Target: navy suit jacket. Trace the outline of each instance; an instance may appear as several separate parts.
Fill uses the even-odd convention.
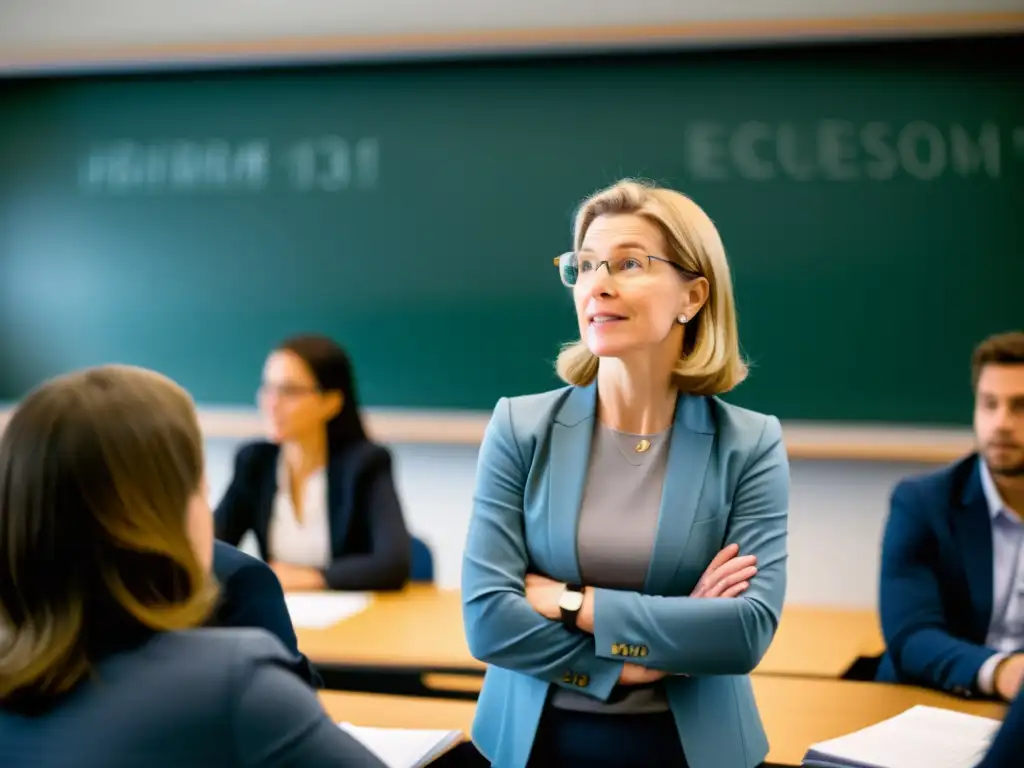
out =
[[[390,453],[383,447],[368,441],[359,441],[332,454],[327,465],[328,509],[333,563],[323,572],[328,588],[337,590],[380,591],[401,589],[409,579],[411,567],[411,542],[392,477]],[[277,488],[279,446],[268,442],[255,442],[243,446],[236,455],[233,480],[215,512],[216,538],[236,546],[249,529],[255,533],[263,559],[269,561],[275,559],[268,545],[268,534]]]
[[[992,743],[986,755],[976,768],[1019,768],[1024,754],[1024,695],[1018,695],[1010,707],[1004,722]]]
[[[885,530],[881,559],[880,600],[881,621],[887,647],[876,678],[881,681],[915,683],[967,697],[979,694],[975,683],[981,666],[996,651],[984,646],[993,609],[993,557],[991,517],[982,487],[977,454],[936,472],[902,481],[892,493],[890,514]]]
[[[257,558],[252,557],[221,541],[214,543],[213,572],[221,588],[220,599],[211,623],[216,626],[242,628],[249,627],[265,629],[278,638],[291,658],[288,667],[314,688],[321,687],[322,681],[313,666],[299,650],[296,637],[280,583],[271,568]]]

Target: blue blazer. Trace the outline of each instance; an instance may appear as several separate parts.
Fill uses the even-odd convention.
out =
[[[211,626],[243,628],[263,628],[278,638],[291,658],[288,667],[314,688],[321,688],[322,680],[310,662],[298,649],[297,639],[286,604],[283,590],[273,570],[261,560],[250,556],[223,542],[217,540],[214,544],[213,572],[220,587],[220,598],[211,622]]]
[[[1019,694],[1011,705],[1004,721],[1001,727],[983,759],[976,768],[1019,768],[1024,750],[1024,694]]]
[[[902,481],[894,490],[882,545],[879,605],[887,649],[876,676],[879,681],[919,684],[967,697],[977,694],[976,679],[981,666],[996,651],[984,646],[993,609],[993,553],[990,515],[981,482],[977,455],[973,455],[936,472]]]
[[[409,579],[411,567],[411,542],[393,480],[391,456],[385,448],[368,441],[358,441],[332,454],[327,465],[328,509],[333,563],[323,572],[327,587],[338,590],[381,591],[401,589]],[[255,533],[263,560],[274,559],[268,544],[268,534],[277,488],[279,446],[268,442],[255,442],[244,446],[237,452],[232,482],[214,512],[216,538],[236,546],[249,529]]]
[[[551,685],[567,687],[607,701],[626,660],[668,672],[666,692],[690,768],[749,767],[760,764],[769,750],[748,676],[771,644],[785,598],[789,473],[779,420],[726,404],[717,398],[681,395],[677,405],[654,549],[643,592],[596,589],[594,635],[573,632],[537,614],[525,599],[524,576],[531,571],[568,583],[581,581],[576,548],[579,510],[587,472],[596,411],[596,386],[566,389],[498,401],[481,446],[473,510],[462,569],[463,612],[468,643],[473,656],[489,665],[476,711],[472,739],[497,768],[525,767]],[[757,555],[759,571],[744,596],[732,599],[694,599],[687,597],[716,552],[735,541],[743,553]]]

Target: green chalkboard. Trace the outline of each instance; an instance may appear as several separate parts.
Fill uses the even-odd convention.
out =
[[[204,404],[251,404],[267,348],[286,334],[309,330],[331,333],[351,350],[367,405],[419,408],[489,409],[497,398],[556,386],[551,366],[559,345],[576,333],[571,303],[550,262],[568,246],[571,214],[581,197],[622,176],[643,176],[683,189],[705,207],[720,226],[735,273],[743,346],[755,365],[751,378],[729,396],[736,402],[792,419],[962,423],[971,415],[967,361],[973,343],[988,333],[1019,327],[1024,316],[1024,62],[1011,40],[748,51],[117,75],[0,81],[0,400],[13,400],[43,378],[78,366],[116,360],[155,367],[177,378]]]

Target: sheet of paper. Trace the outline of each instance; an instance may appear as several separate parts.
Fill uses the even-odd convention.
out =
[[[358,726],[344,722],[337,724],[365,746],[390,768],[422,768],[463,740],[461,731],[425,730],[412,730]]]
[[[1000,725],[999,721],[944,709],[917,705],[890,719],[848,735],[812,745],[807,756],[819,759],[822,763],[877,768],[973,768],[984,754]]]
[[[368,593],[331,592],[288,592],[286,596],[286,604],[295,629],[325,629],[364,610],[372,599]]]

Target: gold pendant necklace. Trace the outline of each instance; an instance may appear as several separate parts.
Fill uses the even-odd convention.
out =
[[[646,439],[642,439],[634,446],[634,451],[638,453],[643,453],[647,451],[651,447],[651,443]]]

